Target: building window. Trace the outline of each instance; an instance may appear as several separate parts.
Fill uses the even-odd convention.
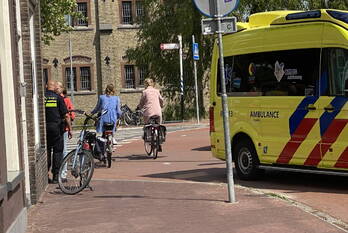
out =
[[[71,73],[71,69],[70,67],[66,67],[65,70],[65,74],[66,86],[68,90],[71,90],[71,76],[70,78]],[[76,67],[73,67],[73,78],[74,86],[74,90],[77,91],[76,73]]]
[[[46,85],[48,81],[49,80],[51,79],[51,67],[46,65],[43,65],[43,71],[42,69],[43,75],[43,79],[45,83]]]
[[[136,1],[136,10],[135,14],[136,12],[136,17],[139,18],[137,17],[142,17],[144,14],[144,10],[143,1],[138,1],[140,0]]]
[[[147,76],[147,68],[145,67],[137,67],[134,65],[128,64],[124,64],[126,65],[123,65],[122,73],[123,81],[123,88],[132,89],[133,89],[145,86],[144,85],[144,81]]]
[[[90,67],[80,67],[80,78],[81,86],[81,90],[91,90],[91,78]]]
[[[144,86],[144,81],[147,75],[147,68],[145,67],[140,67],[139,70],[139,86]]]
[[[92,85],[93,87],[93,82],[92,69],[91,65],[73,65],[73,74],[74,90],[77,91],[89,91],[93,90]],[[70,78],[71,70],[70,66],[65,66],[64,69],[63,67],[65,76],[64,78],[66,86],[69,92],[71,89],[71,85]]]
[[[120,9],[121,23],[124,24],[134,24],[138,18],[143,16],[144,14],[144,10],[143,1],[141,0],[120,0]]]
[[[77,26],[87,26],[90,24],[91,18],[90,5],[89,0],[77,0],[77,11],[83,15],[85,19],[80,19],[74,20],[74,25]]]
[[[135,88],[135,70],[133,65],[126,65],[125,64],[124,69],[125,77],[124,75],[125,82],[125,88]]]

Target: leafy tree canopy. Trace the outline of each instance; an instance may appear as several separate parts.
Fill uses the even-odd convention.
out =
[[[187,57],[184,61],[184,72],[185,94],[187,102],[192,102],[194,81],[193,74],[193,64],[191,47],[192,45],[192,35],[195,35],[196,42],[198,42],[200,47],[200,60],[197,65],[199,82],[202,86],[207,79],[206,73],[209,69],[213,43],[215,36],[202,36],[201,31],[201,20],[202,16],[194,6],[192,0],[144,0],[144,9],[146,13],[139,21],[138,43],[136,47],[128,49],[126,53],[129,60],[134,61],[139,66],[145,65],[149,66],[149,75],[166,88],[166,94],[175,96],[179,88],[180,79],[179,70],[179,59],[178,50],[170,50],[160,51],[160,43],[178,43],[177,35],[181,34],[183,38],[183,47]],[[232,14],[238,18],[238,21],[245,21],[249,15],[254,13],[275,10],[307,10],[323,8],[327,8],[325,4],[327,3],[329,8],[344,9],[348,9],[348,0],[247,0],[243,0],[238,7]]]
[[[71,15],[73,19],[82,18],[84,17],[76,11],[77,3],[76,5],[76,0],[40,0],[41,19],[42,39],[45,44],[49,44],[50,41],[54,40],[54,36],[59,36],[62,32],[66,32],[72,29],[70,26],[66,24],[66,20],[65,15]]]

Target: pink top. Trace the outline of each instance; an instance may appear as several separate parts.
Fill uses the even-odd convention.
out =
[[[143,91],[138,108],[143,109],[144,113],[144,119],[145,123],[148,123],[149,118],[156,115],[161,117],[162,119],[162,113],[161,109],[163,106],[163,99],[159,91],[159,90],[156,89],[150,86]]]

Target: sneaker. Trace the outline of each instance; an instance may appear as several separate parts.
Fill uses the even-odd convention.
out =
[[[117,142],[115,138],[113,138],[113,145],[117,145]]]

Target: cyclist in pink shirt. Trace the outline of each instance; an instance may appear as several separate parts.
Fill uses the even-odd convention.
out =
[[[160,90],[155,89],[154,86],[154,82],[152,79],[148,78],[144,80],[145,89],[142,93],[141,99],[139,104],[137,108],[143,110],[144,120],[145,124],[147,124],[152,116],[159,116],[160,118],[160,122],[158,123],[161,123],[162,119],[162,115],[163,99],[159,91]]]

